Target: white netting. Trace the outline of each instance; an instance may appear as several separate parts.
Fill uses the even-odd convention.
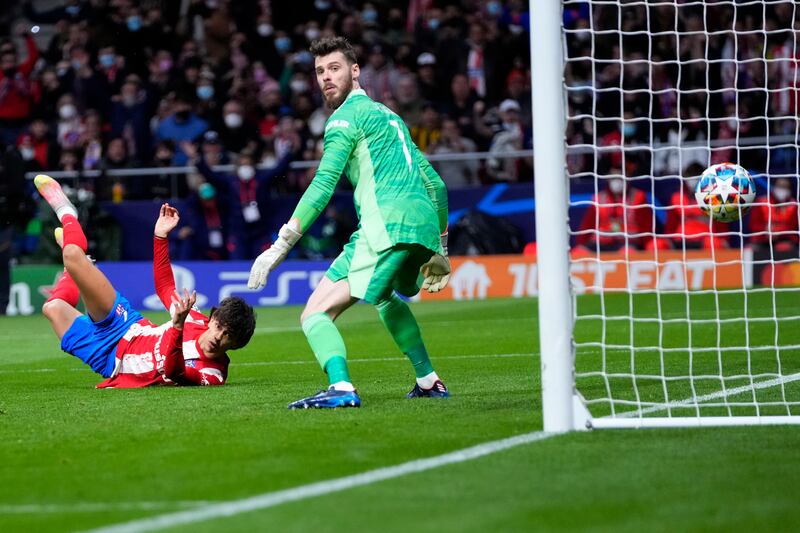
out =
[[[576,385],[594,417],[785,415],[800,416],[800,257],[798,253],[798,175],[800,171],[800,5],[790,1],[569,1],[563,1],[564,21],[567,167],[570,180],[571,266],[575,304]],[[714,223],[702,213],[690,191],[704,167],[723,161],[739,163],[753,175],[758,195],[751,212],[735,223]]]

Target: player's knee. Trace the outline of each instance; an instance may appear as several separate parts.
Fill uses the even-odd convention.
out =
[[[74,244],[67,244],[62,251],[62,256],[65,266],[86,263],[85,254],[82,249],[78,246]]]
[[[339,312],[334,309],[327,309],[321,308],[314,306],[306,306],[306,307],[301,314],[300,319],[301,326],[310,316],[320,313],[324,313],[328,315],[331,320],[335,320],[338,316]]]
[[[44,303],[42,307],[42,312],[45,317],[49,320],[53,320],[58,314],[60,309],[63,305],[68,305],[64,301],[56,299],[54,300],[49,300]]]
[[[301,313],[300,320],[301,325],[303,324],[308,317],[319,312],[307,305],[303,310]]]

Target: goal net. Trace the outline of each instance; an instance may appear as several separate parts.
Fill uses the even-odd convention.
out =
[[[674,1],[566,0],[561,3],[562,97],[568,206],[574,399],[572,427],[624,427],[800,423],[800,257],[798,253],[798,176],[800,172],[800,5],[790,1]],[[749,170],[758,193],[750,212],[734,223],[714,222],[697,207],[693,188],[707,165],[729,161]]]

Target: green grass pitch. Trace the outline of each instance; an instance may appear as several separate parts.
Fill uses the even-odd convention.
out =
[[[331,412],[289,412],[284,405],[321,388],[324,379],[298,327],[299,308],[260,309],[256,336],[246,349],[234,353],[229,384],[219,389],[159,388],[136,390],[95,390],[99,377],[60,350],[44,317],[0,318],[0,531],[77,531],[313,483],[461,449],[468,446],[542,429],[535,299],[413,304],[435,366],[453,393],[449,400],[407,400],[404,396],[414,383],[410,365],[399,354],[370,306],[355,306],[338,322],[348,346],[352,375],[362,396],[362,409]],[[552,530],[653,531],[795,531],[800,529],[800,426],[690,429],[608,430],[561,435],[473,460],[289,504],[173,528],[182,531],[529,531]],[[606,342],[646,346],[665,333],[652,323],[621,320],[607,331]],[[649,318],[658,306],[642,295],[632,314],[626,295],[604,301],[606,316]],[[666,375],[680,375],[688,369],[688,350],[671,352],[664,362]],[[605,355],[610,371],[631,372],[630,352],[610,349]],[[662,359],[643,350],[634,364],[641,375],[661,372]],[[575,339],[583,343],[602,334],[602,325],[590,318],[579,321]],[[776,327],[767,321],[748,331],[752,344],[773,343]],[[578,372],[597,370],[603,355],[588,348],[578,351]],[[716,345],[716,330],[709,324],[694,326],[693,346]],[[688,326],[670,323],[666,337],[671,346],[688,346]],[[590,376],[578,383],[587,397],[601,398],[606,384]],[[695,319],[712,313],[716,302],[697,297],[687,307]],[[759,400],[800,396],[796,386],[761,390]],[[725,373],[746,369],[747,360],[733,351],[721,359]],[[800,316],[800,299],[795,296],[776,303],[780,316]],[[639,392],[645,400],[659,401],[663,383],[642,381]],[[784,373],[800,371],[800,354],[792,349],[781,354]],[[778,335],[782,343],[798,343],[799,322],[788,321]],[[587,316],[602,309],[599,297],[580,297],[577,311]],[[691,361],[702,371],[716,372],[721,358],[715,353]],[[686,301],[665,301],[660,306],[677,319],[687,312]],[[635,393],[630,379],[619,378],[612,389],[620,399]],[[721,326],[731,347],[743,341],[732,321]],[[754,297],[748,303],[754,313],[772,313],[772,302]],[[668,391],[670,399],[684,399],[692,389],[676,383]],[[755,363],[762,372],[774,371],[775,351]],[[720,389],[720,382],[702,381],[698,394]]]

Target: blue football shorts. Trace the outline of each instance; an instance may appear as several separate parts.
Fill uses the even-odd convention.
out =
[[[77,317],[61,339],[61,349],[66,352],[78,358],[90,367],[97,373],[106,378],[110,377],[114,370],[116,362],[116,349],[119,342],[131,326],[143,318],[139,312],[132,308],[130,302],[117,291],[113,308],[105,318],[98,322],[94,322],[88,314]]]

